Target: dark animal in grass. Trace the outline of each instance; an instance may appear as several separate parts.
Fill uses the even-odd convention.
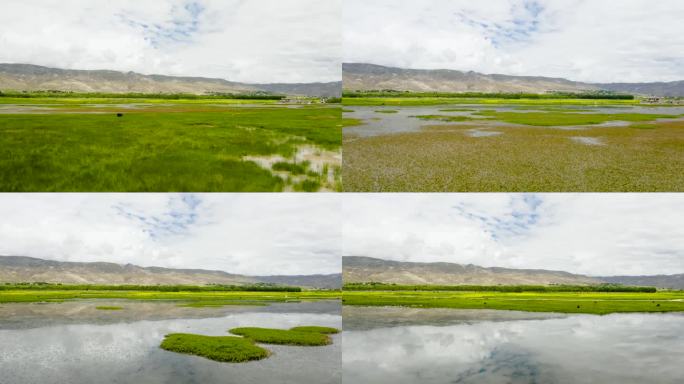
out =
[[[120,118],[121,117],[123,117],[123,113],[117,113],[117,115],[116,116]]]

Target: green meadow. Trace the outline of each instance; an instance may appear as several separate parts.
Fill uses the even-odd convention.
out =
[[[560,98],[556,99],[552,98],[548,99],[514,99],[490,97],[419,97],[353,97],[355,98],[344,97],[342,103],[345,106],[408,106],[431,105],[445,105],[471,104],[494,105],[514,104],[527,105],[539,105],[543,106],[558,105],[639,105],[639,100],[586,99],[566,99]]]
[[[89,299],[121,299],[151,301],[177,301],[179,306],[200,307],[205,307],[229,305],[264,305],[270,303],[312,300],[335,300],[340,298],[341,291],[304,291],[298,292],[276,291],[271,292],[267,291],[192,291],[132,290],[64,289],[11,289],[7,290],[0,290],[0,303],[33,302],[60,302],[68,300]]]
[[[340,332],[336,328],[313,326],[301,326],[287,330],[281,329],[250,327],[242,327],[230,329],[229,333],[243,337],[229,336],[210,336],[182,333],[168,334],[162,342],[159,348],[174,352],[201,356],[212,360],[224,362],[242,362],[262,359],[270,356],[271,352],[255,344],[256,343],[301,346],[324,346],[332,343],[332,339],[328,335]]]
[[[88,191],[155,192],[196,191],[210,192],[333,191],[340,190],[341,107],[326,104],[279,105],[273,100],[225,99],[193,100],[84,98],[31,98],[21,99],[0,97],[0,191],[11,192],[83,192]]]
[[[242,336],[255,342],[267,344],[291,345],[304,346],[320,346],[332,344],[332,340],[327,333],[336,333],[337,329],[326,329],[325,333],[314,330],[319,327],[301,327],[300,330],[291,329],[289,330],[253,327],[241,327],[230,329],[229,333]]]
[[[168,351],[199,356],[212,360],[222,362],[243,362],[263,359],[270,355],[269,351],[254,344],[251,340],[235,336],[209,336],[181,333],[167,334],[159,347]]]
[[[631,292],[508,292],[486,291],[345,291],[343,295],[343,304],[361,306],[399,306],[421,308],[491,309],[538,312],[583,313],[599,315],[620,312],[677,312],[684,311],[684,291],[660,291],[653,293]]]

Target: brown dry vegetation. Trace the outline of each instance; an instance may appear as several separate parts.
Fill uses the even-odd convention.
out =
[[[488,130],[474,125],[447,125],[426,127],[423,131],[363,138],[345,136],[343,142],[344,153],[343,162],[344,187],[346,191],[621,191],[684,191],[684,121],[653,123],[647,127],[640,123],[630,127],[589,127],[585,129],[572,130],[544,127],[525,127],[499,126],[490,129],[504,134],[488,137],[470,137],[467,132],[472,129]],[[598,138],[605,145],[587,145],[571,140],[572,136]]]

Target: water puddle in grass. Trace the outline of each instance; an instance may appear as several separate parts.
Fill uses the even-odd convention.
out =
[[[0,379],[3,384],[26,383],[70,383],[74,384],[87,383],[247,383],[252,384],[275,383],[340,383],[341,335],[331,335],[334,344],[320,347],[306,347],[265,345],[273,354],[267,359],[244,363],[221,363],[199,357],[164,351],[158,347],[167,333],[192,333],[215,336],[229,336],[227,330],[234,327],[253,326],[285,329],[301,325],[317,325],[341,328],[340,304],[336,302],[279,303],[264,307],[180,308],[169,303],[99,300],[86,302],[72,302],[45,304],[38,311],[35,304],[3,304],[0,313]],[[88,309],[104,305],[122,306],[123,310],[92,312]],[[12,313],[22,318],[20,325]]]
[[[295,155],[291,158],[286,158],[280,155],[260,156],[244,156],[242,160],[254,162],[262,168],[269,170],[275,175],[285,180],[289,179],[291,183],[296,183],[301,182],[307,179],[307,175],[297,175],[287,171],[273,170],[274,164],[281,162],[300,164],[307,163],[307,169],[319,175],[323,181],[323,185],[320,191],[332,191],[336,181],[335,169],[341,167],[342,159],[342,155],[340,151],[332,151],[324,150],[314,146],[306,145],[297,147]]]
[[[473,137],[486,137],[497,136],[503,134],[503,132],[495,131],[489,131],[477,129],[471,129],[466,132],[468,136]]]
[[[580,114],[602,114],[625,113],[659,114],[672,115],[672,118],[659,118],[654,121],[683,121],[684,106],[674,107],[615,106],[562,106],[552,109],[546,109],[541,107],[514,105],[477,105],[466,104],[449,106],[445,105],[427,106],[355,106],[345,107],[343,114],[344,118],[358,119],[362,121],[361,125],[343,127],[344,136],[352,136],[360,138],[399,133],[417,132],[426,126],[453,125],[476,125],[484,128],[505,126],[510,127],[531,127],[527,125],[509,123],[487,118],[478,114],[478,112],[487,111],[524,113],[555,112],[570,112]],[[547,128],[569,130],[580,130],[601,127],[628,127],[632,122],[622,121],[608,121],[600,124],[596,124],[569,126],[551,126],[539,128]],[[461,116],[469,119],[464,121],[442,121],[438,119],[424,120],[414,116],[428,115],[454,117]],[[397,111],[394,113],[383,113],[377,111]]]
[[[343,383],[407,384],[412,383],[559,383],[680,383],[684,373],[684,332],[684,313],[655,314],[567,315],[505,311],[441,309],[425,309],[365,307],[344,307],[343,356]]]
[[[574,137],[569,138],[574,141],[585,145],[596,146],[602,146],[606,144],[600,139],[601,138],[576,136]]]

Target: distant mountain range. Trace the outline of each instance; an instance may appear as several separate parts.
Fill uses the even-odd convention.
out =
[[[641,286],[654,286],[660,288],[684,289],[684,275],[642,276],[622,276],[596,277],[574,274],[568,272],[537,269],[515,269],[494,267],[488,268],[470,264],[466,265],[443,262],[428,263],[404,262],[357,256],[344,256],[343,261],[343,283],[356,283],[369,282],[392,283],[403,285],[544,285],[556,284],[585,285],[608,283]]]
[[[554,91],[571,92],[597,91],[602,90],[639,95],[660,96],[684,96],[684,81],[643,83],[591,83],[577,82],[561,78],[557,78],[534,76],[516,76],[496,74],[484,74],[471,71],[467,72],[444,69],[433,70],[396,68],[364,63],[343,63],[343,89],[352,91],[389,90],[423,92],[446,92],[541,93]]]
[[[222,93],[249,93],[258,91],[297,96],[339,97],[341,92],[341,82],[315,83],[294,83],[254,84],[234,82],[215,78],[169,76],[161,75],[146,75],[133,72],[123,72],[107,70],[69,70],[52,68],[27,64],[0,64],[0,90],[31,91],[57,90],[62,91],[86,92],[123,93],[189,93],[193,94]]]
[[[341,288],[341,274],[319,275],[302,275],[252,276],[228,273],[221,271],[197,269],[176,269],[157,267],[142,267],[131,264],[122,265],[113,263],[101,262],[65,262],[20,256],[0,256],[0,283],[41,282],[71,284],[102,284],[121,285],[125,284],[148,285],[197,285],[218,284],[237,285],[261,283],[317,288]]]

